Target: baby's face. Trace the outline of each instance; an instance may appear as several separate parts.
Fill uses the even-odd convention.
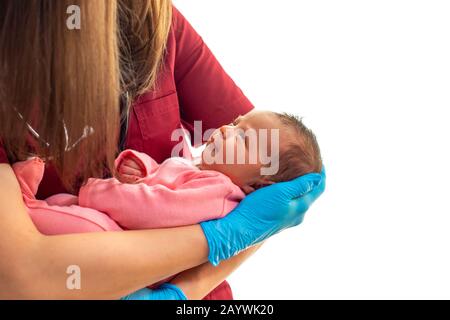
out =
[[[211,170],[218,171],[226,175],[237,185],[242,188],[244,192],[249,193],[255,189],[272,183],[269,176],[261,176],[261,168],[268,166],[267,162],[268,158],[278,157],[278,155],[289,138],[289,133],[281,129],[282,124],[275,114],[265,111],[252,111],[246,115],[238,117],[233,123],[222,127],[218,129],[212,134],[202,155],[202,162],[200,166],[201,170]]]

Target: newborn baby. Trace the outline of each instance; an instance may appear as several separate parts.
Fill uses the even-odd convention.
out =
[[[259,188],[278,182],[287,181],[312,172],[320,173],[322,169],[320,151],[314,134],[302,124],[301,120],[293,116],[262,111],[254,111],[237,119],[230,125],[224,126],[213,133],[197,163],[181,158],[171,158],[159,165],[148,155],[130,150],[123,151],[116,161],[117,174],[115,179],[90,179],[86,185],[80,189],[78,205],[104,212],[124,229],[145,229],[171,227],[195,224],[209,220],[221,218],[227,214],[248,194]],[[276,174],[266,175],[262,174],[262,169],[274,163],[264,163],[260,147],[267,142],[272,162],[278,161]],[[278,139],[263,139],[275,132]],[[237,160],[241,155],[241,163]]]
[[[231,124],[215,131],[210,138],[200,159],[196,162],[181,158],[170,158],[161,164],[157,163],[148,155],[131,150],[123,151],[116,160],[116,177],[109,179],[90,179],[80,190],[78,197],[66,194],[59,194],[44,200],[35,199],[35,195],[43,174],[45,165],[42,160],[35,158],[14,164],[13,168],[20,184],[27,209],[38,229],[45,235],[127,229],[140,229],[163,228],[196,224],[204,221],[221,218],[233,210],[245,195],[259,188],[278,182],[291,180],[299,176],[314,172],[321,173],[322,165],[320,151],[314,134],[295,116],[264,111],[254,111],[237,119]],[[262,156],[261,147],[266,145],[271,155],[269,164]],[[276,171],[269,174],[263,170],[273,165],[276,161]],[[262,139],[267,135],[280,139]]]

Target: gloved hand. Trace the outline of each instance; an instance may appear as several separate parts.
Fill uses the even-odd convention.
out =
[[[320,174],[309,174],[289,182],[278,183],[255,191],[242,200],[238,207],[222,219],[214,220],[200,223],[209,244],[209,261],[216,266],[220,261],[228,259],[243,250],[266,239],[283,230],[300,224],[303,220],[304,215],[311,205],[325,190],[326,180],[325,170]]]
[[[121,298],[121,300],[187,300],[187,298],[180,288],[174,285],[169,283],[165,283],[156,289],[152,290],[147,288],[142,289],[131,294],[127,296]]]

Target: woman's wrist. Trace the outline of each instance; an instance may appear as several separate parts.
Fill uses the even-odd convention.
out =
[[[179,288],[186,296],[190,300],[198,300],[202,299],[222,282],[255,252],[259,249],[262,244],[260,244],[250,248],[231,258],[222,262],[219,266],[215,267],[211,263],[207,263],[183,272],[170,282]]]
[[[183,272],[171,281],[171,284],[177,287],[184,293],[188,300],[199,300],[203,298],[207,293],[207,286],[205,286],[205,272],[208,271],[204,269],[210,263],[206,263],[202,265]]]

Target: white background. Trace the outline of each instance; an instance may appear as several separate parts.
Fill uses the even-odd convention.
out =
[[[230,278],[236,299],[343,299],[450,298],[450,221],[449,168],[450,159],[448,118],[450,103],[450,1],[379,0],[375,1],[223,0],[176,0],[175,4],[202,36],[227,71],[258,108],[294,112],[305,117],[305,121],[317,134],[328,173],[327,191],[311,209],[301,226],[274,237]]]

